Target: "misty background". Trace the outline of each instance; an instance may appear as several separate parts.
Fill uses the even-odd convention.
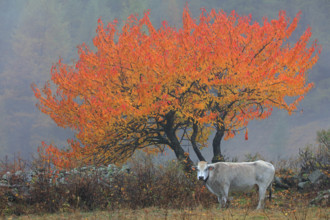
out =
[[[315,86],[298,107],[299,111],[290,117],[285,111],[275,110],[269,118],[261,121],[253,121],[248,125],[249,133],[249,140],[245,141],[243,134],[222,143],[222,152],[225,156],[242,158],[246,153],[254,154],[258,153],[271,160],[297,155],[299,149],[315,142],[317,130],[330,128],[330,19],[330,0],[203,0],[69,0],[0,0],[0,160],[7,155],[11,157],[18,154],[29,160],[43,140],[61,147],[66,145],[66,140],[74,135],[72,131],[57,127],[53,121],[36,108],[36,100],[31,89],[31,83],[36,83],[40,89],[50,77],[50,69],[61,57],[65,63],[72,64],[77,58],[77,46],[84,42],[93,49],[92,40],[96,33],[97,21],[100,17],[105,25],[117,18],[119,28],[131,13],[142,15],[145,10],[150,9],[150,18],[155,27],[160,27],[163,20],[167,20],[169,25],[182,28],[182,12],[187,2],[193,18],[198,19],[201,12],[200,8],[223,10],[228,13],[234,10],[241,15],[252,15],[252,21],[262,22],[262,18],[277,19],[280,10],[285,10],[292,19],[300,10],[302,13],[300,21],[290,40],[295,43],[309,25],[312,29],[312,40],[318,39],[318,43],[322,45],[322,52],[318,62],[309,73],[308,82],[314,82]],[[211,148],[204,150],[206,159],[211,160]],[[193,152],[187,145],[186,151]]]

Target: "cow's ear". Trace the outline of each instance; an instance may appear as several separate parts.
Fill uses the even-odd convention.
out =
[[[214,166],[208,166],[208,170],[214,170]]]

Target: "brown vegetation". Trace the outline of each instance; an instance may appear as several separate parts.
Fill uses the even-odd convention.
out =
[[[66,178],[65,184],[53,181],[55,173],[51,170],[49,164],[34,163],[30,168],[39,170],[38,175],[33,177],[32,181],[25,186],[27,182],[19,177],[11,178],[11,185],[20,187],[0,187],[0,215],[4,216],[13,215],[17,216],[24,215],[38,215],[48,213],[78,213],[88,211],[104,211],[113,216],[125,216],[123,210],[133,216],[136,211],[140,217],[156,215],[163,218],[171,215],[175,218],[190,218],[201,219],[204,215],[215,218],[218,212],[225,213],[229,219],[240,213],[241,217],[253,214],[257,203],[257,193],[253,192],[243,194],[233,195],[230,210],[216,210],[218,200],[205,187],[202,182],[198,181],[194,171],[184,173],[183,166],[174,160],[163,163],[157,163],[152,156],[140,155],[130,161],[130,171],[116,174],[103,184],[98,181],[100,173],[96,172],[91,175],[77,175]],[[309,203],[317,194],[315,188],[308,191],[301,192],[295,187],[288,189],[275,189],[272,202],[266,201],[266,211],[262,214],[265,218],[275,212],[280,215],[293,217],[302,215],[302,210],[310,210]],[[290,179],[293,175],[297,175],[297,168],[293,164],[283,160],[277,163],[277,176]],[[18,165],[20,169],[27,169],[27,165],[22,162],[11,164],[7,160],[1,162],[1,177],[8,171],[18,171]],[[305,211],[306,215],[326,216],[329,209],[318,209],[318,211]],[[324,204],[328,208],[329,203]]]

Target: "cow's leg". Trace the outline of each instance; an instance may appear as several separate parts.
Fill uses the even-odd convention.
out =
[[[222,198],[221,200],[222,196],[220,195],[218,195],[218,198],[217,196],[219,204],[218,209],[221,209],[223,205],[222,202]]]
[[[222,206],[226,208],[230,207],[229,206],[230,201],[228,200],[229,186],[228,184],[224,184],[222,192],[222,199],[221,197],[222,202]]]
[[[259,185],[259,202],[257,208],[258,209],[262,209],[264,208],[265,196],[267,188],[268,187],[262,186]]]
[[[228,206],[225,205],[227,204],[227,200],[225,196],[222,194],[223,195],[219,195],[218,198],[217,196],[219,204],[218,209],[224,208]]]

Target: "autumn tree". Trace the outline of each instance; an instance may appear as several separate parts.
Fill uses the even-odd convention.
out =
[[[264,119],[270,115],[274,107],[286,110],[290,114],[296,110],[298,104],[312,87],[313,83],[308,83],[306,74],[317,61],[320,48],[315,42],[308,46],[311,36],[311,31],[309,27],[293,46],[287,40],[296,27],[299,19],[299,13],[291,22],[283,10],[279,14],[278,19],[269,21],[265,18],[262,24],[251,21],[251,16],[240,16],[234,12],[227,14],[221,10],[202,11],[198,22],[191,17],[187,7],[183,12],[183,28],[178,30],[163,22],[162,27],[156,30],[149,20],[149,11],[140,19],[134,16],[130,16],[121,31],[117,31],[116,22],[109,23],[106,28],[100,19],[97,29],[97,34],[93,41],[96,52],[83,45],[79,47],[79,60],[72,65],[64,64],[61,59],[51,70],[51,79],[54,86],[48,81],[42,90],[32,85],[40,111],[50,116],[60,127],[68,127],[76,131],[76,140],[69,140],[70,150],[61,150],[52,145],[42,144],[46,153],[58,166],[66,166],[73,162],[72,158],[78,158],[87,163],[102,163],[123,162],[139,148],[151,153],[164,146],[171,148],[179,160],[185,161],[188,167],[193,163],[182,147],[182,140],[189,141],[199,159],[205,160],[200,149],[206,146],[209,136],[215,132],[212,144],[214,155],[212,161],[222,160],[221,141],[233,137],[253,119]]]

